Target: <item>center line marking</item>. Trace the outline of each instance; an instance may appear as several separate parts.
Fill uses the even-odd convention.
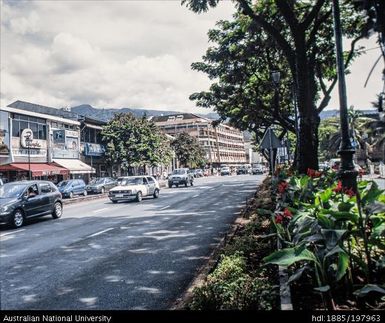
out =
[[[114,229],[115,228],[109,228],[107,229],[106,229],[102,231],[98,232],[88,236],[86,237],[88,238],[100,235],[101,234]]]
[[[194,198],[199,196],[199,194],[192,196]]]
[[[162,210],[166,209],[170,207],[170,205],[166,206],[159,209]]]
[[[93,213],[97,213],[108,209],[109,208],[103,208],[93,211]]]

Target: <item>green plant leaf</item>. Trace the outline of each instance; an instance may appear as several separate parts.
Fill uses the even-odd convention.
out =
[[[330,286],[328,285],[323,286],[314,288],[314,290],[318,291],[322,293],[324,293],[330,290]]]
[[[375,238],[379,237],[383,235],[384,235],[385,231],[385,223],[381,223],[381,224],[373,228],[372,234],[371,236]]]
[[[378,285],[372,284],[367,284],[362,288],[354,292],[353,294],[359,297],[363,297],[367,295],[371,292],[377,292],[383,294],[385,294],[385,289],[382,287]]]
[[[358,214],[354,213],[355,212],[337,211],[323,209],[322,212],[324,214],[329,214],[336,220],[349,220],[355,223],[358,221]]]
[[[349,212],[354,205],[353,203],[342,202],[338,204],[338,210],[342,212]]]
[[[343,236],[347,231],[348,230],[338,230],[326,229],[322,229],[321,232],[325,238],[326,246],[328,250],[332,250],[340,241]]]
[[[334,222],[332,220],[327,217],[328,216],[321,213],[318,213],[317,216],[318,222],[322,228],[328,229],[332,229],[334,225],[333,226]]]
[[[378,185],[373,181],[369,183],[370,187],[370,189],[367,189],[363,191],[361,200],[363,204],[364,205],[366,205],[368,203],[374,202],[376,199],[384,193],[384,190],[382,190],[378,189]]]
[[[324,203],[328,201],[332,195],[333,193],[333,192],[332,188],[329,188],[324,191],[320,193],[319,194],[320,197],[322,202]]]
[[[300,247],[288,248],[276,251],[263,259],[264,263],[273,264],[284,266],[289,266],[296,262],[307,260],[317,262],[315,255],[310,251],[305,248],[305,245]]]
[[[290,276],[287,282],[289,284],[294,281],[298,280],[301,277],[305,270],[309,269],[309,267],[308,266],[304,266],[300,268],[295,271],[295,273]]]
[[[337,272],[337,275],[336,280],[338,281],[344,277],[349,266],[349,255],[344,251],[343,251],[339,253]]]

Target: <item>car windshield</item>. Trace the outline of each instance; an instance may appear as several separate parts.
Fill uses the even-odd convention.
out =
[[[103,184],[104,182],[104,178],[98,178],[100,179],[95,179],[90,182],[91,185]]]
[[[181,175],[186,173],[186,170],[180,169],[175,169],[172,174],[177,175]]]
[[[136,185],[143,184],[143,178],[139,178],[141,177],[137,178],[126,178],[119,180],[118,184],[122,186],[132,185]]]
[[[0,198],[15,198],[21,195],[25,188],[26,187],[25,184],[19,184],[11,183],[7,183],[0,187]]]
[[[69,183],[69,181],[63,181],[57,184],[59,185],[56,186],[60,187],[64,187],[68,185]]]

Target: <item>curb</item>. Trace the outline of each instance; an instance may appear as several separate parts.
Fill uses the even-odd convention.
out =
[[[279,273],[280,293],[280,303],[281,310],[293,310],[293,307],[291,299],[291,294],[290,287],[288,283],[288,275],[285,267],[281,266],[279,266]]]
[[[197,274],[191,283],[190,283],[185,291],[171,306],[168,310],[185,310],[187,305],[191,300],[193,296],[193,292],[194,288],[201,286],[205,282],[205,278],[215,269],[219,261],[220,252],[227,243],[232,240],[232,239],[241,226],[251,220],[244,219],[241,214],[234,222],[231,226],[230,230],[221,239],[207,258],[207,262],[198,269]]]
[[[72,204],[85,201],[95,200],[108,197],[108,193],[104,193],[106,194],[101,194],[89,195],[75,198],[69,199],[62,199],[62,204],[65,205]]]

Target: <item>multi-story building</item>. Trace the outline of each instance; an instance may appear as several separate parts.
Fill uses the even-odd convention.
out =
[[[87,181],[91,174],[96,172],[94,168],[81,161],[81,128],[84,118],[68,111],[39,105],[21,101],[17,101],[5,107],[0,108],[1,117],[0,130],[0,172],[2,177],[10,181],[29,178],[30,174],[32,178],[47,179],[57,182],[63,179],[72,178],[83,178]]]
[[[152,118],[156,125],[162,129],[168,135],[174,136],[182,132],[186,132],[195,137],[203,148],[206,154],[206,158],[211,166],[217,167],[221,164],[236,165],[247,163],[244,142],[243,133],[237,129],[226,124],[220,124],[213,127],[212,120],[190,113],[182,113],[163,116],[157,116]]]

